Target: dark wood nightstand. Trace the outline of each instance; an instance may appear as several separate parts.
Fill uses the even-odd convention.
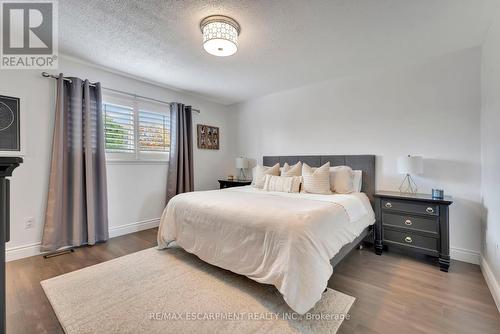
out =
[[[220,185],[220,189],[235,187],[250,185],[252,182],[253,181],[243,180],[223,180],[219,179],[218,181]]]
[[[375,212],[376,216],[375,231],[375,252],[381,256],[384,245],[399,247],[430,256],[438,257],[441,271],[447,272],[450,264],[449,227],[449,207],[452,203],[452,198],[446,195],[444,199],[433,199],[431,195],[421,194],[404,194],[397,192],[380,191],[375,194]]]

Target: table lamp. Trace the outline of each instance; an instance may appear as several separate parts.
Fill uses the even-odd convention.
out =
[[[411,175],[418,175],[423,174],[423,158],[420,156],[412,156],[408,155],[403,157],[398,158],[397,164],[398,172],[401,174],[405,174],[403,181],[400,186],[399,189],[401,193],[406,193],[415,194],[418,188]]]
[[[246,180],[246,178],[244,170],[248,168],[249,164],[248,159],[247,159],[243,157],[239,157],[235,159],[235,167],[240,170],[239,179],[242,180]]]

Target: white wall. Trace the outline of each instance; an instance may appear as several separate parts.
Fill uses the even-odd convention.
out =
[[[482,268],[493,295],[500,311],[500,191],[500,60],[500,11],[499,11],[486,37],[482,50],[482,177],[482,190],[484,210],[483,219],[483,257]]]
[[[12,259],[36,254],[39,250],[45,211],[51,149],[54,114],[55,81],[41,77],[41,71],[23,70],[13,70],[0,73],[0,94],[21,97],[26,121],[26,150],[23,164],[14,172],[11,189],[11,240],[7,245],[7,258]],[[61,58],[59,70],[68,76],[76,76],[88,79],[93,82],[100,81],[104,86],[163,100],[183,102],[201,110],[201,114],[194,113],[193,120],[194,128],[198,122],[221,127],[220,151],[194,149],[195,183],[195,189],[214,189],[218,187],[217,178],[226,175],[232,158],[228,155],[231,143],[226,133],[227,125],[227,107],[198,98],[193,96],[143,82],[82,63],[69,58]],[[108,164],[108,187],[110,235],[117,235],[157,225],[164,206],[167,168],[167,164]],[[34,217],[34,225],[32,229],[24,229],[24,222],[27,217]]]
[[[426,63],[367,75],[324,82],[266,96],[231,106],[235,114],[230,116],[235,124],[234,132],[236,140],[235,154],[241,154],[261,161],[263,155],[338,154],[377,154],[376,173],[376,187],[380,190],[396,190],[403,177],[396,172],[396,158],[407,154],[422,155],[424,159],[425,175],[416,179],[421,192],[429,193],[432,187],[443,188],[446,194],[454,196],[454,202],[450,210],[450,222],[452,257],[478,263],[481,246],[480,227],[480,184],[481,180],[480,151],[480,48],[473,48],[434,59]]]

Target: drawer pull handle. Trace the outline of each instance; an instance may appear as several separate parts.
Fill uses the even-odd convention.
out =
[[[427,207],[426,210],[427,213],[434,213],[434,209],[431,207]]]
[[[392,204],[389,202],[388,201],[385,205],[386,208],[392,208]]]
[[[407,243],[412,243],[412,241],[413,241],[411,237],[407,236],[408,237],[405,237],[404,241]]]
[[[412,225],[412,221],[408,219],[405,221],[405,225],[411,226]]]

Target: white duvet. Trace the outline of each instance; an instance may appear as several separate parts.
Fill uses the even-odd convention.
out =
[[[196,255],[206,262],[242,275],[261,283],[272,284],[279,290],[287,304],[295,311],[302,314],[308,311],[319,301],[332,273],[330,261],[344,245],[351,242],[369,225],[373,224],[375,220],[373,211],[366,195],[361,193],[342,195],[290,194],[288,193],[268,192],[249,186],[220,190],[184,193],[176,196],[170,200],[162,215],[158,235],[158,248],[165,248],[174,241],[185,250]]]

